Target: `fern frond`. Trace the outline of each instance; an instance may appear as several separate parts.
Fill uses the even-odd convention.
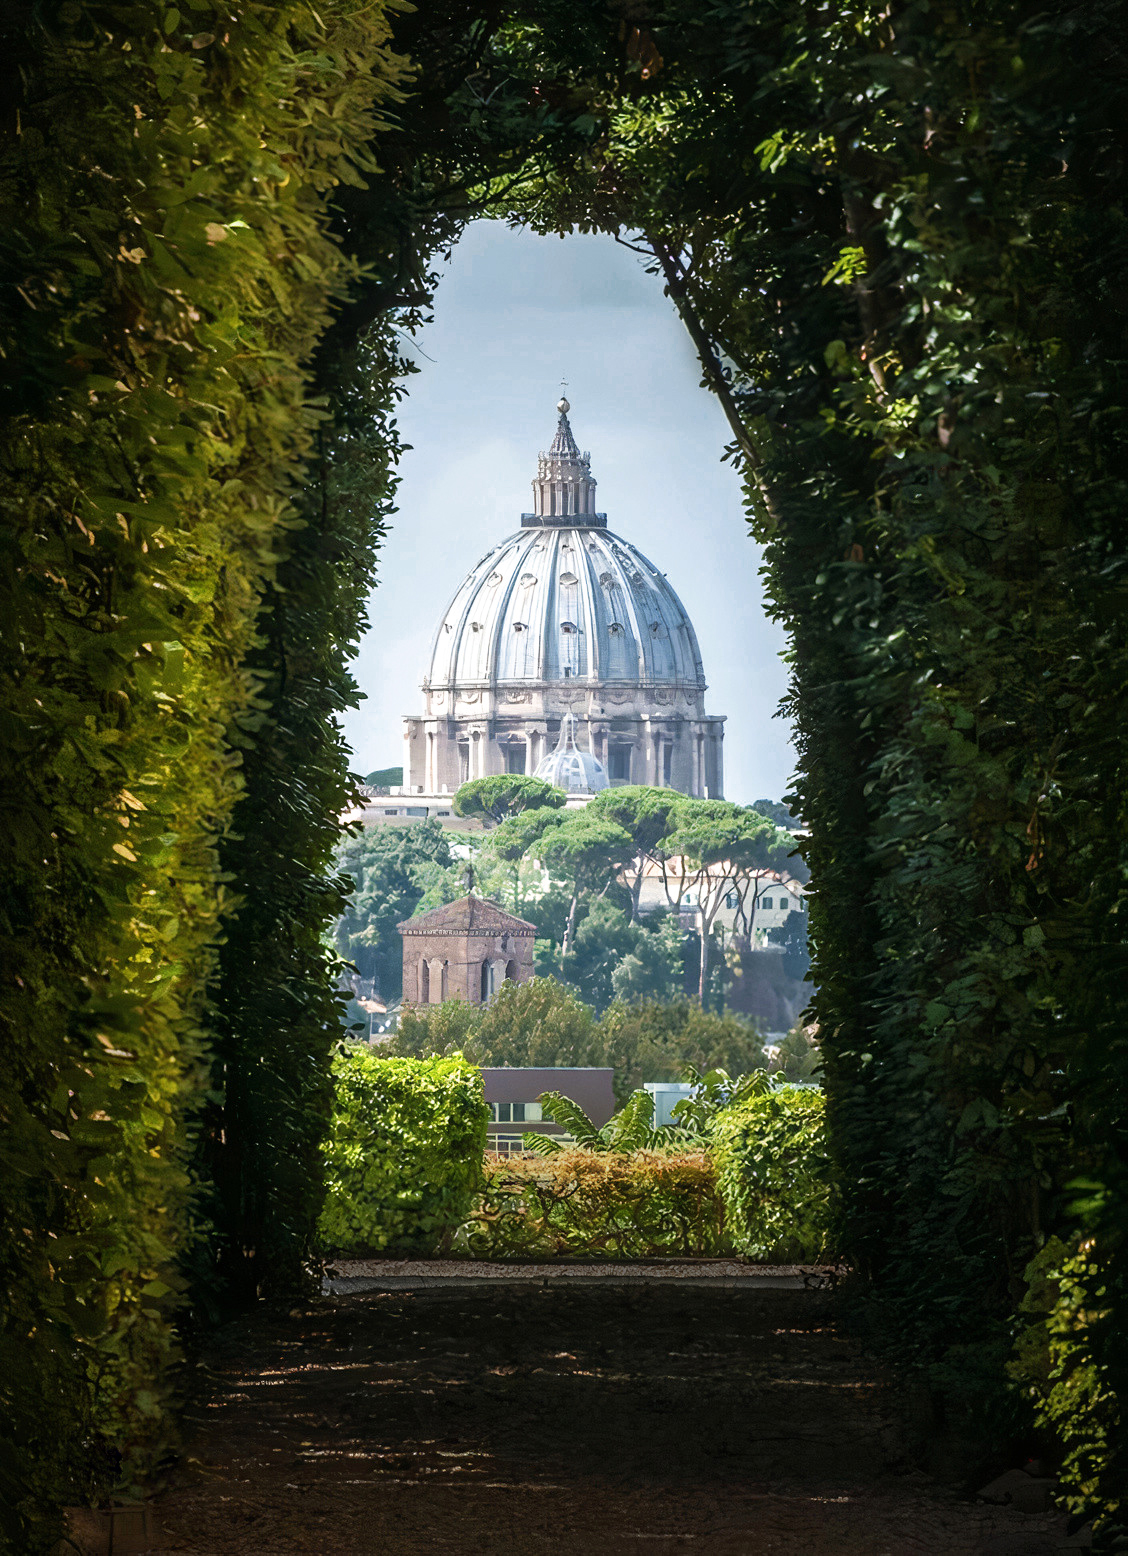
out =
[[[561,1152],[563,1148],[560,1138],[537,1133],[527,1132],[522,1135],[522,1145],[524,1149],[543,1157],[550,1156]]]
[[[654,1100],[652,1095],[643,1089],[632,1093],[622,1109],[599,1131],[606,1148],[619,1151],[630,1151],[643,1148],[653,1128]]]
[[[566,1129],[581,1148],[599,1150],[605,1148],[601,1135],[582,1107],[571,1099],[555,1092],[545,1092],[539,1099],[544,1117]]]

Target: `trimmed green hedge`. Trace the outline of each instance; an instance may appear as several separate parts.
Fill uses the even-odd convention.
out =
[[[483,1187],[472,1214],[459,1230],[456,1247],[475,1258],[566,1257],[610,1260],[651,1256],[703,1257],[726,1253],[729,1249],[713,1163],[704,1149],[609,1151],[575,1149],[548,1157],[487,1158]]]
[[[341,532],[308,534],[307,474],[341,420],[324,406],[312,356],[360,271],[330,230],[334,199],[374,174],[372,147],[409,67],[388,51],[389,8],[350,0],[237,8],[196,0],[182,11],[117,0],[45,8],[17,0],[5,10],[8,113],[0,130],[0,274],[6,348],[0,379],[0,789],[5,797],[0,839],[0,1138],[0,1407],[13,1447],[0,1456],[0,1549],[22,1555],[51,1548],[60,1532],[59,1503],[148,1485],[175,1445],[174,1377],[186,1258],[199,1249],[211,1169],[191,1162],[200,1133],[253,1155],[252,1109],[296,1164],[281,1195],[242,1195],[229,1234],[268,1277],[284,1209],[300,1219],[320,1191],[285,1104],[316,1114],[327,1058],[308,1037],[308,984],[320,978],[325,1032],[337,1025],[319,927],[336,900],[322,885],[347,787],[344,754],[288,766],[270,790],[269,878],[249,880],[218,853],[246,779],[245,751],[279,713],[263,657],[273,649],[300,692],[310,663],[320,683],[311,718],[330,726],[344,674],[326,669],[324,644],[352,641],[338,620],[298,638],[261,607],[272,582],[314,601],[334,589]],[[231,1045],[208,1076],[210,1040],[229,1006],[209,984],[235,900],[278,900],[277,874],[302,866],[309,925],[289,934],[303,965],[258,937],[241,961],[300,994],[292,1021],[277,1017],[257,1047]],[[370,547],[346,555],[354,601],[370,588]],[[286,1094],[281,1107],[257,1105],[265,1076]],[[214,1280],[192,1278],[200,1311],[216,1300]],[[291,1268],[305,1251],[296,1236],[282,1250]],[[331,490],[316,511],[335,524]]]
[[[758,1094],[719,1115],[710,1133],[729,1235],[739,1252],[757,1259],[813,1260],[827,1254],[830,1232],[830,1183],[825,1154],[825,1097],[818,1087],[786,1085]]]
[[[458,1055],[433,1059],[379,1058],[364,1049],[348,1046],[334,1060],[336,1098],[329,1137],[324,1147],[327,1194],[319,1225],[322,1244],[333,1251],[358,1253],[394,1248],[430,1253],[467,1217],[474,1194],[481,1184],[488,1114],[480,1071]]]

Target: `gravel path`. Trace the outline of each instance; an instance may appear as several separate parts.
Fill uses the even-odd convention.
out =
[[[264,1313],[223,1331],[208,1360],[210,1384],[193,1405],[195,1429],[186,1464],[156,1509],[164,1532],[159,1556],[480,1556],[608,1556],[680,1550],[726,1556],[1044,1556],[1064,1549],[1061,1517],[976,1503],[916,1470],[897,1389],[836,1327],[828,1291],[665,1281],[639,1285],[562,1278],[467,1291],[456,1285],[331,1298],[286,1316]]]
[[[746,1286],[750,1284],[788,1289],[822,1288],[833,1284],[843,1272],[832,1266],[800,1265],[758,1266],[738,1259],[712,1259],[594,1262],[567,1261],[530,1263],[481,1261],[465,1259],[395,1259],[337,1260],[327,1268],[322,1288],[327,1296],[370,1290],[420,1289],[459,1285],[470,1287],[486,1283],[603,1281],[617,1284],[671,1282],[689,1286],[701,1283]]]

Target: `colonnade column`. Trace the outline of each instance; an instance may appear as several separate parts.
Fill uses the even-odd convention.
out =
[[[656,786],[656,778],[654,764],[654,741],[648,718],[644,719],[642,725],[642,738],[640,742],[643,760],[643,773],[640,780],[636,780],[648,786]]]

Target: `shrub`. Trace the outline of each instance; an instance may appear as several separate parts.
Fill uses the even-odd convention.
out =
[[[761,1034],[749,1020],[733,1014],[718,1015],[682,998],[668,1003],[651,1000],[632,1005],[616,1001],[603,1016],[599,1029],[603,1056],[599,1062],[615,1066],[615,1093],[621,1102],[645,1081],[678,1081],[688,1065],[701,1073],[718,1067],[737,1075],[766,1067]]]
[[[1098,1534],[1110,1523],[1123,1525],[1122,1499],[1107,1490],[1115,1481],[1114,1447],[1124,1409],[1117,1398],[1108,1363],[1112,1287],[1107,1266],[1092,1240],[1066,1242],[1051,1236],[1025,1270],[1027,1289],[1018,1309],[1028,1322],[1017,1338],[1013,1358],[1006,1369],[1033,1408],[1038,1425],[1053,1435],[1061,1453],[1060,1494],[1065,1506],[1076,1516],[1094,1516]]]
[[[598,1034],[592,1011],[553,977],[539,977],[522,984],[506,981],[488,1005],[479,1006],[452,999],[424,1010],[404,1009],[393,1045],[397,1052],[411,1054],[462,1051],[476,1063],[488,1066],[543,1067],[602,1064],[606,1061],[599,1055]]]
[[[480,1072],[458,1054],[432,1059],[380,1058],[361,1048],[346,1047],[334,1062],[336,1098],[326,1147],[326,1199],[319,1226],[322,1245],[337,1252],[372,1252],[391,1248],[430,1253],[466,1218],[475,1189],[479,1188],[488,1114]]]
[[[829,1179],[824,1149],[824,1096],[817,1087],[784,1085],[763,1090],[721,1113],[712,1127],[711,1137],[719,1187],[732,1240],[739,1251],[751,1257],[809,1260],[825,1254],[829,1236]]]
[[[665,1255],[702,1256],[726,1252],[725,1219],[713,1162],[704,1149],[676,1153],[648,1151],[629,1153],[570,1150],[545,1158],[486,1158],[485,1185],[467,1222],[459,1230],[455,1246],[477,1258],[582,1256],[610,1259]]]

